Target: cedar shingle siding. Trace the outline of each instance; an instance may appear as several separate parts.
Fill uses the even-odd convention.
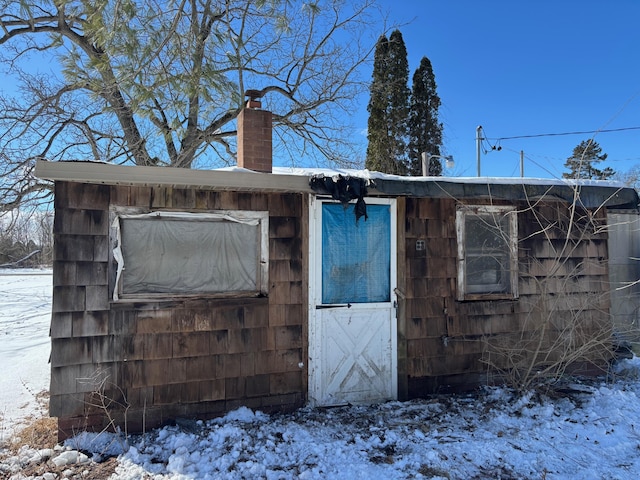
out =
[[[110,416],[118,424],[132,432],[160,425],[177,417],[208,418],[242,405],[264,410],[297,408],[305,403],[307,379],[306,365],[306,296],[307,284],[303,254],[307,247],[305,207],[306,197],[301,194],[257,194],[146,187],[106,186],[67,182],[55,182],[55,220],[54,297],[51,329],[52,347],[51,366],[52,370],[50,414],[59,417],[59,437],[69,436],[79,429],[108,427],[109,419],[103,406],[111,402]],[[213,210],[269,210],[269,296],[260,298],[166,298],[159,301],[111,301],[115,278],[115,264],[111,255],[110,208],[120,206],[197,212]]]
[[[308,377],[309,194],[219,191],[193,188],[109,185],[55,181],[55,241],[50,414],[59,418],[59,437],[68,436],[83,428],[126,427],[130,433],[151,428],[181,417],[207,419],[243,405],[265,411],[294,409],[307,403]],[[565,334],[563,327],[579,312],[582,340],[608,324],[609,312],[606,220],[606,210],[577,210],[571,221],[569,204],[563,201],[534,203],[497,201],[517,208],[518,242],[518,298],[457,301],[458,253],[456,210],[462,200],[452,198],[421,198],[397,197],[398,219],[398,311],[398,398],[405,399],[448,388],[464,387],[488,380],[486,363],[490,342],[511,342],[516,334],[532,332],[552,316],[540,344],[548,345]],[[114,207],[201,212],[220,210],[269,211],[268,295],[226,298],[170,296],[112,302],[116,273],[110,224]],[[469,205],[496,205],[496,201],[463,199]]]
[[[550,329],[545,332],[545,346],[560,336],[566,323],[577,316],[582,320],[580,330],[583,335],[597,334],[603,326],[609,325],[609,289],[607,263],[607,237],[605,208],[596,212],[578,211],[574,217],[577,223],[569,227],[570,206],[563,202],[527,204],[516,204],[518,211],[518,236],[519,298],[510,300],[496,300],[461,302],[455,300],[457,247],[455,224],[456,201],[452,199],[407,198],[404,236],[406,256],[405,272],[406,280],[405,333],[406,341],[408,396],[415,397],[430,392],[487,381],[487,344],[503,341],[515,345],[511,337],[535,330],[548,317],[552,320]],[[425,240],[426,249],[419,251],[415,248],[416,240]],[[601,361],[600,355],[595,355],[593,362]],[[567,243],[567,230],[573,231]],[[489,202],[476,201],[474,206]]]

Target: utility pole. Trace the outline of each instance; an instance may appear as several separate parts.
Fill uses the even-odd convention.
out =
[[[520,176],[523,177],[524,177],[524,152],[522,149],[520,152]]]
[[[476,144],[477,166],[477,176],[480,177],[481,175],[481,141],[483,140],[482,135],[482,126],[478,126],[476,129]]]

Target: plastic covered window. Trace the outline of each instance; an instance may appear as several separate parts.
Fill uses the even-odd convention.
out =
[[[226,211],[202,214],[173,212],[154,212],[146,214],[118,215],[113,224],[117,238],[113,256],[118,264],[114,300],[129,296],[148,296],[172,294],[183,295],[254,294],[266,293],[268,265],[268,212]]]

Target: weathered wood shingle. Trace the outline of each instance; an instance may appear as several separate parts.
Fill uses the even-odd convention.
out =
[[[307,372],[299,366],[304,357],[303,326],[306,322],[306,278],[303,267],[306,241],[302,236],[307,220],[303,218],[302,195],[203,191],[165,187],[102,186],[56,182],[56,203],[54,285],[54,301],[51,333],[53,350],[52,355],[51,414],[60,417],[61,436],[71,433],[68,429],[90,424],[102,429],[107,423],[103,412],[96,412],[87,396],[95,386],[78,387],[79,376],[108,372],[110,384],[122,393],[122,408],[127,408],[129,428],[142,427],[130,418],[146,418],[145,428],[161,424],[176,415],[206,418],[247,402],[256,407],[290,408],[302,405],[305,397],[304,380]],[[189,298],[113,303],[112,296],[115,276],[109,210],[115,207],[193,211],[226,210],[269,210],[269,294],[268,298],[224,299]],[[115,403],[111,418],[125,420]]]

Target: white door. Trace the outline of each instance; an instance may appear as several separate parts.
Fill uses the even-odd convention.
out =
[[[312,405],[323,406],[380,402],[397,398],[397,331],[395,309],[396,247],[396,212],[394,199],[368,199],[367,204],[368,220],[362,217],[356,222],[353,203],[346,210],[341,204],[328,200],[314,199],[311,206],[310,233],[311,265],[310,272],[309,353],[309,400]]]

